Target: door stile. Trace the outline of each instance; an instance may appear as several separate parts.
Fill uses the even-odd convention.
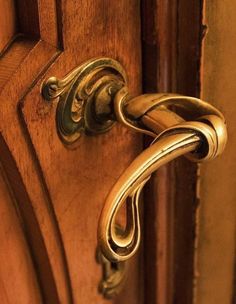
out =
[[[154,175],[145,192],[144,217],[144,237],[145,303],[192,303],[194,278],[194,253],[196,221],[196,208],[198,203],[196,191],[197,185],[197,165],[191,164],[186,159],[180,159],[162,168]],[[177,1],[144,0],[142,4],[142,22],[143,86],[144,92],[174,92],[198,97],[200,90],[199,75],[202,26],[201,22],[202,14],[202,2],[181,0]]]

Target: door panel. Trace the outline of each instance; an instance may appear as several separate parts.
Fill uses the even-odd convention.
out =
[[[221,270],[213,278],[205,264],[210,260],[216,268],[218,261],[211,258],[215,247],[205,243],[204,236],[215,237],[214,229],[206,229],[205,218],[216,221],[222,216],[220,210],[215,219],[214,210],[206,203],[216,198],[213,192],[205,192],[201,199],[205,206],[199,209],[198,174],[197,165],[181,158],[162,168],[153,177],[146,189],[143,201],[143,242],[138,254],[132,259],[128,269],[128,277],[124,289],[115,299],[108,301],[97,291],[103,270],[96,260],[98,219],[106,197],[118,177],[143,148],[143,138],[118,124],[110,132],[97,136],[82,136],[75,145],[64,145],[57,134],[56,119],[57,101],[48,102],[41,96],[42,82],[52,76],[62,78],[74,68],[91,58],[105,56],[117,59],[128,73],[128,85],[131,95],[137,95],[143,92],[175,92],[198,97],[200,90],[200,62],[203,75],[203,95],[208,99],[215,98],[221,107],[227,108],[226,103],[220,103],[221,93],[210,86],[212,78],[207,76],[215,72],[214,85],[220,87],[218,75],[209,63],[213,56],[218,69],[229,64],[225,58],[231,48],[231,42],[227,39],[226,48],[219,31],[215,33],[215,45],[210,43],[212,38],[206,39],[204,46],[204,57],[201,63],[201,40],[206,32],[202,22],[202,1],[177,0],[173,1],[155,0],[89,0],[85,1],[65,0],[20,0],[4,2],[0,1],[0,168],[0,212],[2,219],[0,234],[0,255],[5,262],[0,266],[0,303],[45,303],[56,304],[60,303],[173,304],[192,304],[195,299],[209,304],[204,285],[212,282],[219,287]],[[227,268],[233,281],[233,242],[231,237],[234,229],[232,201],[233,191],[227,198],[230,206],[224,218],[230,220],[227,225],[218,226],[231,228],[221,234],[221,248],[232,242],[229,261]],[[207,189],[212,175],[216,176],[214,164],[202,171],[203,189]],[[221,29],[222,25],[215,26],[214,20],[225,20],[210,14],[210,8],[208,12],[212,28]],[[227,178],[229,182],[218,197],[222,197],[234,180],[231,170]],[[227,101],[231,136],[233,116],[232,105]],[[214,48],[224,49],[221,60],[214,54]],[[199,269],[205,278],[200,282],[196,275]],[[215,7],[218,13],[225,13],[224,8]],[[144,139],[144,145],[150,144],[150,139]],[[227,78],[226,69],[221,72]],[[224,172],[220,164],[217,170]],[[233,158],[233,149],[228,155]],[[229,35],[233,39],[233,28]],[[221,181],[214,180],[218,186]],[[234,83],[227,81],[230,87]]]
[[[56,104],[46,102],[41,95],[41,85],[43,80],[52,75],[62,77],[77,65],[92,57],[105,56],[117,58],[126,68],[132,93],[137,94],[141,91],[140,24],[140,9],[137,1],[88,1],[84,2],[67,0],[59,2],[49,1],[40,1],[39,10],[39,21],[40,41],[30,39],[26,21],[21,21],[21,30],[26,32],[22,47],[26,49],[28,41],[32,41],[32,45],[17,64],[14,55],[14,44],[10,45],[7,51],[2,57],[2,71],[7,61],[8,53],[13,54],[11,58],[12,70],[4,81],[1,96],[1,136],[6,152],[2,157],[2,162],[7,163],[6,157],[13,157],[14,161],[13,169],[6,165],[6,170],[12,184],[17,170],[22,187],[16,185],[13,190],[16,196],[22,199],[26,197],[28,206],[20,206],[19,210],[22,214],[30,240],[33,258],[39,268],[36,273],[40,282],[43,303],[106,303],[97,290],[101,275],[101,266],[97,264],[95,257],[96,249],[96,234],[98,218],[106,195],[114,182],[122,171],[141,149],[141,137],[119,126],[107,134],[96,137],[83,136],[73,148],[63,145],[56,132],[55,117]],[[138,258],[136,256],[130,270],[131,275],[125,290],[115,302],[142,303],[142,290],[139,285],[141,276]],[[8,103],[4,103],[7,95]],[[8,129],[7,121],[11,122]],[[36,226],[32,228],[33,221]],[[16,38],[17,48],[19,44]]]

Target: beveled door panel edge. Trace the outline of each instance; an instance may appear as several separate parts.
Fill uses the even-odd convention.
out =
[[[61,53],[58,47],[62,45],[61,40],[60,25],[61,21],[56,19],[61,17],[60,11],[60,7],[57,1],[53,1],[43,3],[39,6],[40,22],[40,39],[32,42],[32,46],[27,51],[25,55],[6,80],[0,94],[0,98],[5,100],[7,95],[8,102],[6,107],[2,101],[0,105],[2,117],[0,123],[1,131],[1,138],[5,143],[17,170],[19,178],[19,188],[15,185],[15,193],[16,199],[22,207],[22,214],[27,227],[31,225],[36,227],[36,234],[39,239],[39,245],[34,240],[34,235],[27,231],[28,242],[30,250],[34,253],[34,264],[37,269],[38,279],[41,285],[41,292],[45,303],[59,303],[61,299],[65,303],[72,303],[72,294],[71,287],[63,245],[55,216],[45,183],[41,174],[37,163],[36,154],[31,144],[24,122],[21,118],[21,108],[24,102],[24,97],[27,96],[42,75],[56,60]],[[28,168],[27,171],[31,173],[37,189],[37,200],[34,196],[29,181],[22,162],[19,158],[20,153],[23,155]],[[45,238],[49,230],[52,237],[50,242],[55,244],[54,248],[53,257],[48,247],[48,240]],[[12,132],[17,138],[17,145],[19,150],[14,149],[15,146],[11,139]],[[14,165],[12,168],[7,167],[6,172],[11,176]],[[45,215],[43,219],[40,213],[44,209]],[[31,42],[30,37],[25,39],[26,43]],[[7,121],[11,121],[10,129],[7,126]],[[48,277],[47,284],[44,280],[44,276]],[[13,176],[9,181],[9,183],[14,182]],[[53,260],[58,260],[56,267]],[[49,29],[51,29],[51,34],[48,36]],[[49,3],[49,10],[45,9]],[[47,18],[50,11],[51,18]],[[7,160],[3,159],[4,165]],[[24,202],[21,204],[21,197]],[[55,6],[58,10],[53,10]],[[40,202],[40,208],[37,207]],[[43,13],[47,11],[46,15]],[[40,256],[41,251],[42,259]]]
[[[2,69],[4,77],[1,77],[0,84],[0,88],[4,86],[9,81],[11,76],[22,63],[29,53],[40,41],[44,41],[45,45],[45,50],[55,48],[55,53],[58,53],[62,47],[62,34],[61,32],[62,28],[60,20],[61,18],[61,8],[57,1],[58,0],[50,0],[49,3],[43,3],[39,5],[38,0],[34,2],[26,0],[22,0],[20,1],[16,1],[15,5],[15,9],[17,17],[17,26],[15,35],[10,40],[0,54],[0,74]],[[46,10],[48,14],[45,14]],[[48,35],[49,31],[51,35]]]
[[[1,167],[4,173],[9,190],[12,195],[19,218],[25,237],[32,260],[35,267],[34,269],[37,275],[43,301],[47,302],[48,301],[52,303],[58,303],[59,299],[56,286],[54,280],[52,270],[45,245],[37,219],[30,200],[21,177],[14,160],[2,135],[0,133],[0,157]]]
[[[57,292],[60,294],[64,288],[65,295],[64,293],[63,299],[65,297],[68,303],[73,303],[73,298],[69,273],[65,251],[61,234],[58,222],[50,195],[40,164],[39,160],[37,156],[37,152],[31,140],[31,137],[27,127],[24,114],[24,99],[29,92],[28,92],[24,98],[19,101],[18,108],[18,112],[21,125],[24,130],[25,139],[30,150],[32,157],[34,161],[34,165],[39,182],[43,193],[45,206],[48,212],[49,217],[50,225],[52,229],[50,237],[53,238],[57,245],[57,250],[51,253],[46,249],[50,259],[55,259],[55,255],[58,261],[60,261],[60,271],[53,269],[53,265],[51,264],[53,275],[53,280],[60,276],[60,281],[63,282],[63,289],[58,284],[57,288]],[[44,239],[43,231],[41,231],[43,237]],[[43,220],[46,221],[46,218]]]

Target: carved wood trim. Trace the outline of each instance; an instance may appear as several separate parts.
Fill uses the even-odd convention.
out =
[[[24,122],[20,117],[19,107],[23,98],[32,88],[37,79],[54,61],[60,53],[58,46],[62,45],[60,38],[60,26],[57,18],[61,18],[60,10],[56,0],[44,2],[24,0],[17,3],[18,27],[18,34],[2,55],[0,59],[0,82],[2,89],[0,93],[0,121],[1,161],[9,180],[9,184],[15,196],[20,216],[22,220],[26,237],[39,282],[44,303],[72,303],[72,298],[68,273],[60,234],[44,181],[41,175],[39,166],[24,126]],[[22,161],[21,155],[24,155],[24,161]]]

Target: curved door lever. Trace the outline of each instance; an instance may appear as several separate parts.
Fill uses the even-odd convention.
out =
[[[150,147],[143,151],[130,165],[123,173],[115,184],[107,197],[104,207],[101,214],[98,230],[98,240],[105,256],[112,261],[124,261],[130,258],[136,252],[140,242],[139,198],[141,190],[152,174],[155,171],[161,166],[182,155],[186,155],[191,161],[202,161],[209,160],[214,158],[223,152],[227,139],[227,135],[224,118],[217,110],[208,104],[198,99],[190,97],[170,94],[154,94],[139,96],[138,98],[130,99],[128,97],[122,98],[123,94],[119,94],[115,100],[116,118],[126,125],[136,130],[141,129],[145,133],[155,136],[155,139]],[[122,235],[117,235],[114,228],[118,211],[126,201],[127,207],[127,222],[126,229]],[[177,114],[180,108],[187,111],[184,116],[194,117],[194,121],[185,121],[184,117]],[[173,111],[168,108],[175,106]],[[135,125],[131,121],[135,120]]]
[[[133,98],[129,95],[127,87],[127,78],[123,67],[115,60],[108,58],[97,58],[89,61],[75,69],[62,80],[52,77],[43,84],[42,91],[45,99],[50,100],[58,98],[57,115],[57,123],[58,133],[64,143],[69,144],[77,140],[82,132],[94,134],[108,131],[113,125],[117,121],[136,131],[153,136],[154,140],[150,147],[143,151],[122,174],[109,193],[105,202],[98,225],[98,242],[101,250],[107,259],[114,262],[125,261],[137,251],[140,241],[139,197],[143,187],[153,172],[163,165],[177,157],[185,154],[191,161],[203,161],[212,159],[223,152],[227,139],[227,135],[224,117],[218,110],[211,105],[197,98],[172,94],[146,94]],[[115,228],[116,216],[121,206],[127,203],[127,221],[125,231],[120,235]]]

